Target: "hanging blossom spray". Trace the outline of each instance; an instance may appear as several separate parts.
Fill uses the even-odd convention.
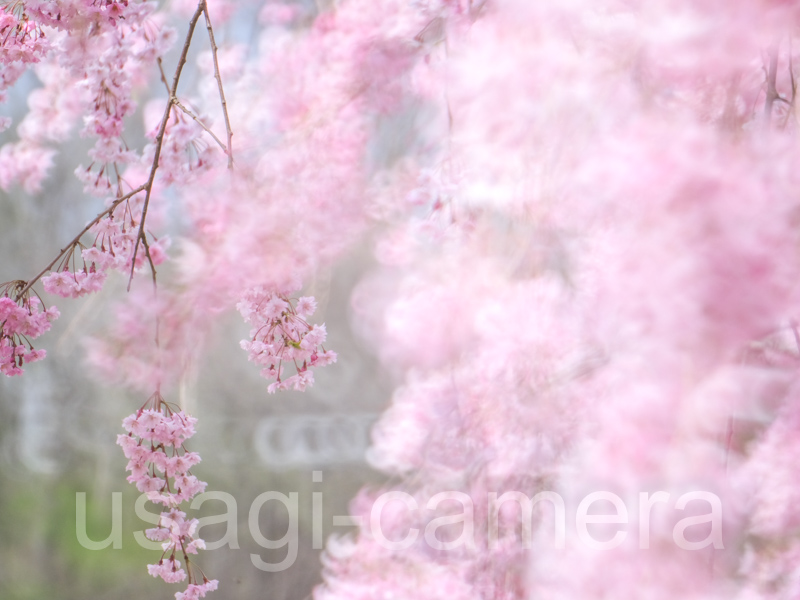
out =
[[[167,510],[161,514],[156,528],[148,529],[145,534],[150,540],[162,542],[163,551],[158,563],[148,565],[148,572],[155,577],[161,577],[166,583],[177,583],[188,579],[188,589],[175,595],[176,600],[193,600],[204,597],[206,593],[217,589],[218,581],[208,579],[199,567],[190,561],[190,556],[205,548],[204,541],[195,536],[198,524],[198,519],[186,519],[186,514],[177,508],[184,502],[191,500],[195,495],[204,491],[206,484],[191,474],[191,468],[200,462],[200,455],[187,450],[184,443],[195,434],[196,419],[178,410],[174,410],[156,391],[139,410],[124,419],[123,424],[128,433],[119,435],[117,441],[128,460],[129,481],[152,502],[163,505]]]

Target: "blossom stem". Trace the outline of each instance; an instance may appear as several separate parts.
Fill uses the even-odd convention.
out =
[[[206,0],[200,0],[197,8],[190,21],[187,33],[174,75],[173,80],[165,110],[155,142],[154,156],[148,180],[144,186],[145,192],[145,198],[138,230],[135,242],[131,264],[131,270],[127,289],[130,290],[134,273],[139,244],[144,238],[144,228],[151,195],[156,173],[158,168],[161,151],[167,125],[177,92],[177,89],[182,71],[187,59],[188,52],[196,25],[206,6]],[[149,258],[149,251],[145,241],[145,251]],[[153,264],[151,259],[151,269]]]
[[[232,130],[227,109],[227,105],[225,97],[219,68],[217,52],[218,48],[216,44],[207,6],[203,2],[203,11],[210,43],[212,56],[214,67],[214,72],[218,87],[221,105],[226,126],[227,140],[227,146],[226,153],[228,157],[228,169],[233,170]]]
[[[142,185],[130,192],[114,200],[109,207],[94,217],[57,255],[51,262],[34,277],[27,281],[25,285],[16,296],[19,300],[38,280],[51,270],[54,265],[64,256],[74,248],[76,244],[80,243],[81,237],[103,218],[112,213],[120,203],[127,200],[146,189],[146,185]]]

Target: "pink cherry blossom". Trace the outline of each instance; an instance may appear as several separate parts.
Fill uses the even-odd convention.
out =
[[[184,443],[194,435],[197,420],[181,411],[174,411],[157,391],[139,410],[123,420],[123,426],[129,434],[119,434],[117,441],[129,462],[126,469],[131,473],[127,480],[135,484],[140,492],[146,493],[149,501],[163,504],[168,510],[161,513],[157,527],[146,530],[146,536],[152,540],[162,542],[163,553],[158,563],[148,565],[148,572],[155,577],[160,577],[167,583],[182,581],[188,577],[176,556],[182,556],[189,573],[189,584],[188,593],[197,586],[188,555],[205,548],[204,540],[195,537],[198,519],[186,519],[186,514],[176,508],[182,503],[191,499],[207,486],[190,473],[190,469],[200,463],[200,455],[185,449]]]
[[[252,340],[242,340],[241,347],[248,352],[249,360],[263,367],[260,374],[268,380],[275,379],[268,387],[268,393],[289,389],[303,391],[315,382],[311,366],[323,366],[336,362],[336,353],[325,350],[323,345],[327,336],[325,325],[310,325],[303,319],[314,312],[317,303],[310,297],[301,297],[295,306],[290,299],[278,294],[256,289],[248,292],[236,306],[247,322],[254,326],[251,332]],[[295,374],[284,379],[284,363],[295,366]]]
[[[201,584],[190,584],[185,592],[178,592],[174,595],[176,600],[197,600],[204,597],[208,592],[217,590],[218,584],[218,580],[206,580]]]
[[[781,0],[491,0],[345,0],[313,3],[102,0],[27,0],[0,7],[0,102],[32,87],[24,114],[15,117],[0,146],[0,187],[39,194],[64,142],[78,135],[87,139],[86,156],[65,156],[97,210],[72,242],[52,241],[55,259],[32,279],[0,286],[0,372],[13,376],[46,354],[32,345],[59,314],[43,306],[32,285],[61,298],[84,298],[121,272],[132,292],[113,312],[110,330],[84,340],[92,367],[107,381],[149,391],[171,387],[198,361],[209,326],[235,307],[252,330],[241,346],[267,382],[267,394],[315,385],[315,369],[337,361],[313,296],[296,293],[356,251],[374,247],[375,258],[351,298],[351,324],[396,389],[373,431],[367,460],[419,506],[412,511],[386,506],[383,533],[400,537],[414,527],[421,537],[402,550],[387,549],[366,524],[381,491],[365,490],[352,502],[351,513],[364,519],[353,536],[329,541],[315,599],[430,598],[797,598],[797,575],[800,486],[793,464],[797,453],[800,272],[800,149],[798,145],[798,4]],[[168,582],[187,581],[175,600],[195,600],[218,588],[189,559],[206,546],[181,506],[207,487],[193,472],[201,458],[184,446],[195,435],[196,420],[156,395],[123,421],[128,480],[165,510],[147,536],[162,544],[163,554],[147,571]],[[701,487],[721,499],[724,542],[689,551],[674,544],[675,511],[652,520],[649,549],[638,548],[633,529],[643,515],[631,509],[627,543],[600,553],[570,530],[563,551],[549,544],[554,518],[539,504],[531,511],[531,545],[519,544],[517,522],[525,510],[508,505],[492,516],[489,494],[511,489],[530,498],[549,488],[574,503],[600,488],[636,498],[643,490],[669,490],[672,498]],[[428,498],[448,489],[473,499],[474,536],[453,551],[434,548],[423,532],[449,509],[427,506]],[[237,37],[240,9],[258,22],[251,45]],[[502,534],[496,541],[486,533],[495,516]],[[212,36],[219,23],[231,24],[223,41]]]
[[[25,292],[20,294],[27,284],[23,280],[0,284],[0,347],[0,372],[8,376],[22,375],[24,364],[42,360],[46,355],[46,351],[34,349],[32,341],[50,329],[52,321],[59,317],[59,311],[55,306],[43,311],[40,299]]]

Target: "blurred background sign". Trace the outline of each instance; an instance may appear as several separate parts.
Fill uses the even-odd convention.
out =
[[[258,422],[254,432],[254,447],[258,456],[263,464],[273,469],[290,469],[300,467],[365,462],[365,454],[369,444],[369,432],[372,425],[378,418],[377,414],[360,413],[362,414],[316,414],[271,416],[263,418]]]

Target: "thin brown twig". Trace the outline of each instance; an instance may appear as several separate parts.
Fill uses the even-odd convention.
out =
[[[145,248],[145,254],[148,260],[149,264],[151,268],[153,285],[155,289],[157,286],[157,275],[150,251],[149,245],[146,239],[146,236],[143,236],[142,241]]]
[[[767,73],[767,86],[765,103],[764,108],[764,119],[768,127],[771,123],[772,110],[774,102],[780,98],[776,87],[778,56],[778,46],[777,44],[769,49],[769,63]]]
[[[797,82],[793,70],[792,47],[792,40],[789,36],[788,44],[789,48],[788,56],[790,80],[792,93],[791,94],[791,100],[787,103],[788,105],[787,112],[782,126],[784,129],[787,125],[791,116],[796,116],[796,109],[795,105],[797,89]]]
[[[158,166],[166,128],[173,104],[182,110],[196,121],[204,130],[210,134],[228,156],[228,167],[233,168],[231,141],[232,135],[217,60],[217,50],[208,14],[206,0],[199,0],[197,8],[190,21],[187,34],[173,78],[172,87],[168,85],[161,58],[157,59],[160,75],[168,94],[168,100],[158,134],[155,140],[155,148],[153,161],[147,182],[134,189],[128,194],[118,196],[106,209],[99,213],[61,250],[51,262],[35,276],[27,282],[17,295],[19,299],[60,260],[80,242],[81,237],[103,218],[111,213],[124,201],[129,199],[139,193],[146,192],[131,262],[131,270],[128,285],[129,292],[135,270],[135,264],[140,242],[143,246],[151,268],[154,287],[156,283],[156,270],[151,256],[144,229],[151,194]],[[190,111],[183,106],[177,99],[176,93],[182,70],[185,65],[193,34],[201,15],[205,15],[215,68],[215,76],[217,80],[226,126],[228,141],[227,147]],[[121,192],[119,172],[117,170],[118,194]]]
[[[160,74],[160,78],[163,83],[168,94],[169,94],[170,88],[164,71],[161,57],[157,57],[157,62],[159,69]]]
[[[206,0],[200,0],[197,8],[190,21],[187,34],[173,79],[172,86],[169,93],[169,97],[155,142],[155,151],[148,181],[145,185],[145,197],[138,231],[135,242],[128,285],[126,289],[130,290],[135,268],[135,263],[140,242],[144,236],[144,228],[155,176],[159,165],[159,160],[166,128],[177,91],[178,85],[182,71],[187,59],[188,52],[196,25],[200,17],[206,9]],[[145,244],[145,252],[149,255],[149,251]]]
[[[224,143],[189,109],[184,106],[177,98],[173,98],[173,104],[191,118],[205,131],[214,139],[226,155],[228,155],[228,150]]]
[[[145,185],[142,185],[127,194],[116,198],[109,207],[94,217],[58,254],[47,266],[34,277],[28,281],[24,287],[17,295],[18,298],[24,294],[60,260],[65,255],[78,244],[82,236],[93,226],[106,216],[114,211],[119,204],[128,199],[145,190]]]
[[[796,343],[798,352],[800,353],[800,334],[798,331],[798,324],[796,321],[792,320],[790,324],[795,343]]]
[[[232,170],[234,165],[233,161],[232,138],[233,133],[231,127],[220,73],[219,69],[217,53],[217,48],[207,7],[204,2],[203,11],[210,43],[214,68],[214,72],[218,87],[223,114],[225,122],[227,137],[228,169]]]
[[[791,101],[791,105],[794,106],[796,98],[797,87],[797,83],[794,72],[793,67],[792,42],[791,36],[788,41],[789,49],[789,54],[788,58],[789,62],[789,71],[791,82],[792,94]]]
[[[194,112],[185,107],[177,98],[173,97],[172,100],[173,104],[184,112],[188,116],[200,125],[202,129],[208,133],[217,143],[226,155],[228,155],[228,150],[226,146],[199,118]],[[164,84],[168,95],[170,92],[170,88],[163,67],[161,58],[159,57],[157,61],[160,73],[161,80]]]
[[[118,167],[117,163],[114,161],[113,166],[115,174],[117,187],[117,196],[122,196],[122,181]]]

